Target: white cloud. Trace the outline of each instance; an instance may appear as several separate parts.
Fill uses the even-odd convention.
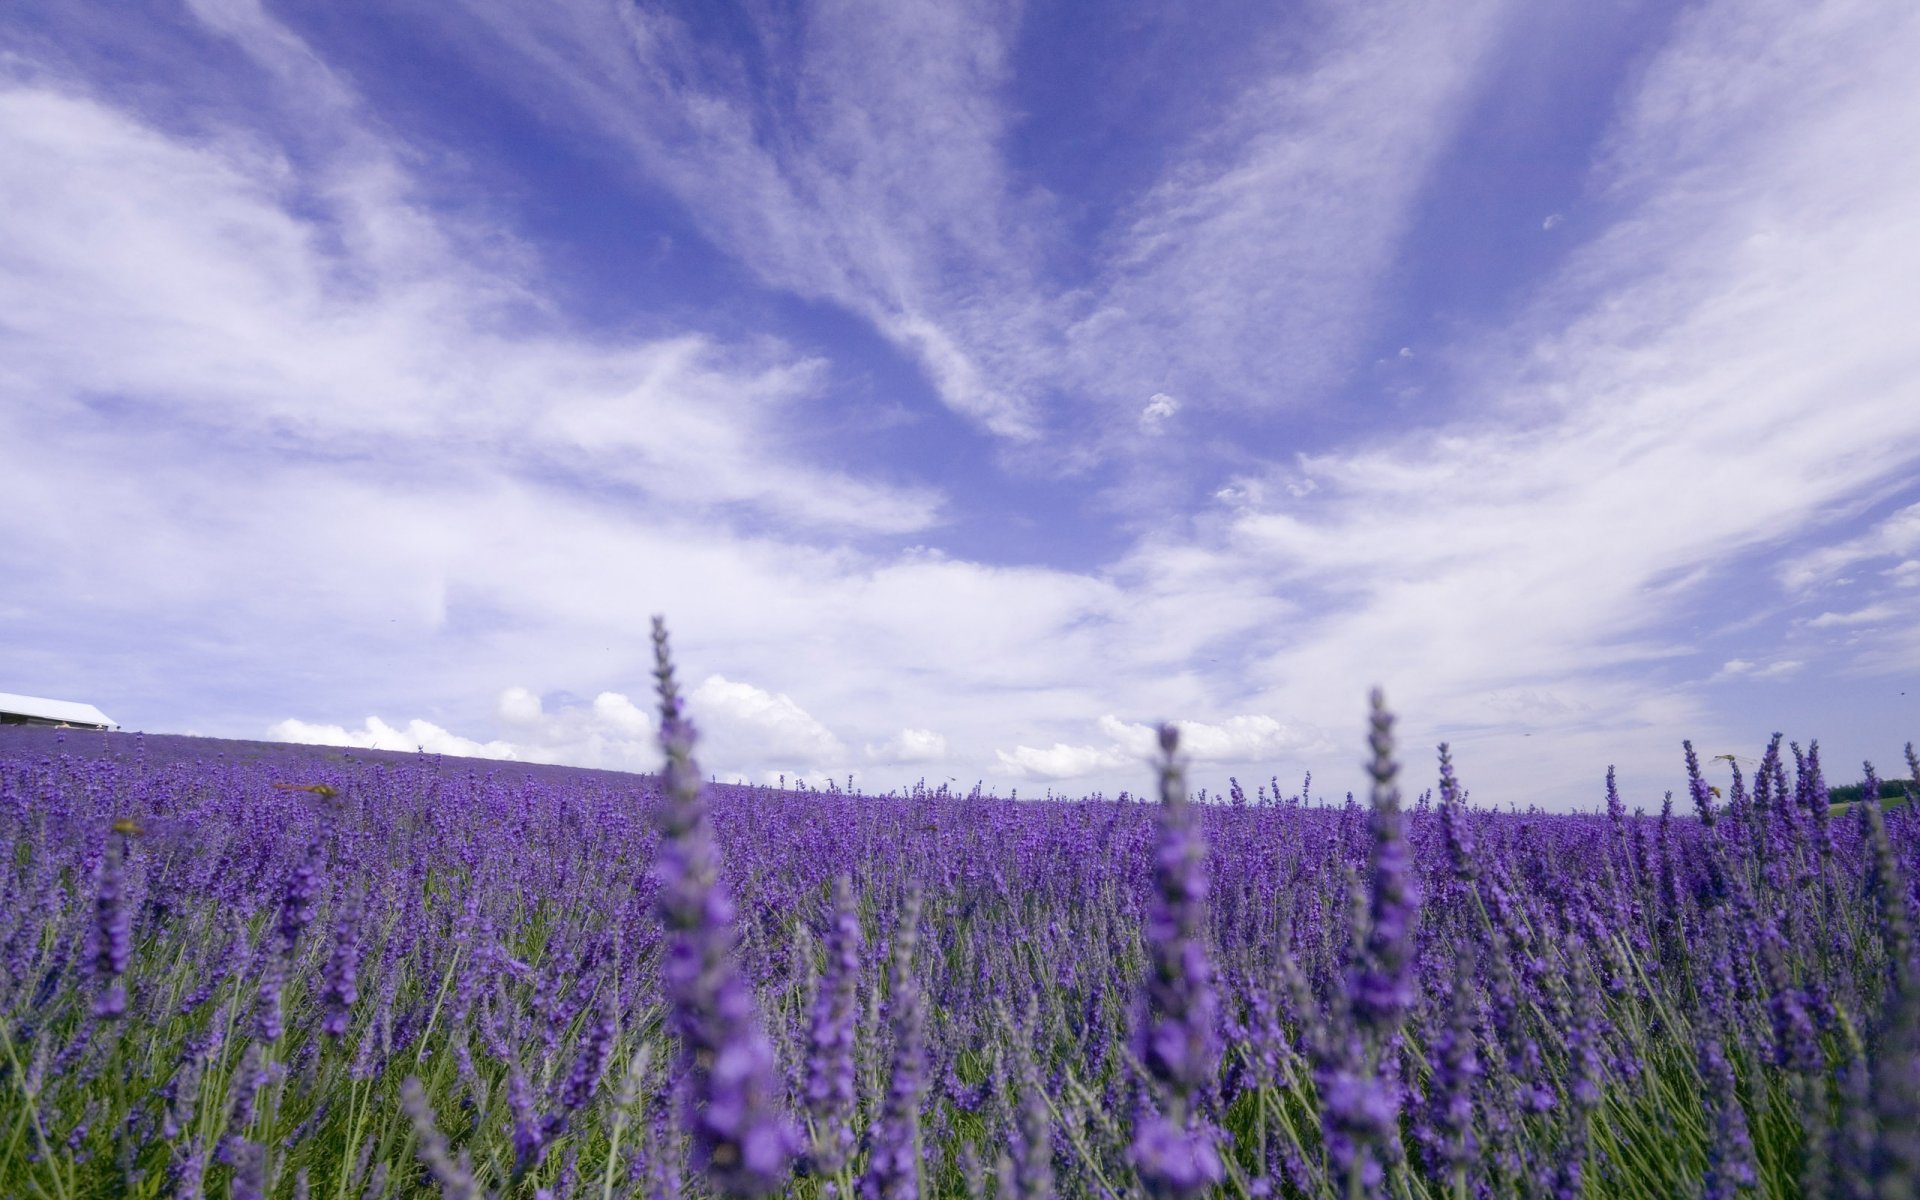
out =
[[[1018,745],[1012,751],[998,750],[995,754],[1003,774],[1061,780],[1131,774],[1148,779],[1158,752],[1158,732],[1155,726],[1124,721],[1110,713],[1101,717],[1096,726],[1106,741],[1104,745],[1055,743],[1050,749]],[[1276,764],[1307,754],[1323,754],[1335,748],[1322,733],[1300,731],[1264,715],[1236,715],[1216,724],[1187,720],[1176,720],[1181,756],[1195,765]]]
[[[1846,627],[1878,623],[1900,615],[1899,610],[1890,605],[1878,604],[1845,613],[1828,611],[1806,621],[1807,626],[1814,628]]]
[[[268,732],[274,740],[392,750],[412,750],[418,747],[443,754],[554,763],[641,772],[657,770],[660,760],[652,718],[620,693],[604,692],[589,705],[564,704],[550,710],[532,690],[516,685],[499,692],[493,715],[507,730],[511,738],[482,741],[453,734],[434,724],[416,718],[399,731],[377,717],[368,718],[363,731],[294,719],[279,721]]]
[[[526,688],[518,686],[506,688],[500,695],[496,703],[496,712],[501,720],[511,725],[529,725],[537,723],[543,715],[543,706],[540,697]]]
[[[1760,680],[1783,679],[1799,673],[1806,664],[1799,660],[1778,660],[1765,664],[1739,659],[1728,660],[1708,681],[1719,682],[1735,678],[1746,678]]]
[[[1627,104],[1599,190],[1619,220],[1569,245],[1565,273],[1524,299],[1510,328],[1459,332],[1448,363],[1460,401],[1446,427],[1400,429],[1263,469],[1235,454],[1226,512],[1160,522],[1103,568],[1014,568],[873,548],[862,533],[933,529],[941,498],[812,466],[789,446],[822,386],[822,368],[774,345],[573,336],[539,296],[524,248],[442,215],[377,139],[318,162],[245,137],[193,140],[68,87],[13,77],[0,102],[0,212],[9,251],[0,286],[0,556],[25,660],[83,626],[103,679],[148,672],[158,713],[185,676],[248,678],[271,699],[206,700],[182,722],[251,732],[262,713],[425,712],[470,733],[497,719],[514,753],[650,770],[658,757],[637,704],[649,665],[637,613],[667,612],[682,661],[720,680],[701,760],[714,773],[840,771],[852,753],[938,727],[954,775],[991,771],[1143,790],[1142,726],[1098,713],[1250,713],[1191,728],[1191,745],[1357,778],[1366,686],[1386,683],[1410,748],[1449,735],[1480,798],[1593,798],[1587,763],[1667,770],[1673,730],[1718,735],[1691,664],[1702,647],[1674,614],[1743,559],[1778,553],[1794,587],[1919,549],[1920,505],[1826,551],[1802,552],[1920,455],[1914,279],[1920,279],[1920,158],[1874,133],[1920,120],[1911,26],[1859,27],[1793,6],[1707,5],[1770,31],[1758,55],[1694,22],[1648,66],[1649,99]],[[586,89],[597,121],[670,126],[631,134],[712,235],[778,284],[844,303],[916,350],[962,412],[1015,437],[1036,415],[1003,394],[1005,379],[1109,380],[1122,432],[1149,386],[1202,403],[1187,376],[1238,374],[1243,399],[1274,378],[1313,378],[1362,320],[1464,79],[1485,23],[1426,42],[1440,16],[1337,30],[1138,200],[1087,288],[1062,299],[1023,273],[1022,210],[990,155],[1005,114],[987,98],[1005,33],[806,78],[822,117],[813,142],[776,152],[739,105],[650,90],[688,48],[638,14],[626,38],[608,38],[585,7],[500,8],[501,23],[543,23],[521,49],[548,58],[526,87]],[[950,71],[925,103],[861,129],[861,89],[903,86],[925,60]],[[929,115],[962,123],[921,206],[907,126]],[[127,653],[127,629],[202,629],[213,611],[221,632],[186,651]],[[1252,289],[1266,306],[1329,298],[1269,331],[1254,310],[1214,319]],[[1810,86],[1723,87],[1754,63]],[[1172,369],[1101,357],[1178,346]],[[819,63],[859,56],[853,18]],[[1232,279],[1207,274],[1249,244],[1261,248]],[[1062,339],[1081,355],[1056,370],[1037,363]],[[349,739],[412,734],[293,723]],[[327,122],[363,120],[331,101],[315,106]],[[1363,236],[1350,263],[1339,235],[1350,219]],[[902,21],[978,21],[914,9]],[[727,523],[740,506],[774,530]],[[1731,672],[1754,679],[1804,657]]]
[[[1782,564],[1778,575],[1783,585],[1795,591],[1804,591],[1817,584],[1829,581],[1856,565],[1881,558],[1909,555],[1920,549],[1920,502],[1903,508],[1878,522],[1862,535],[1799,555]],[[1903,570],[1907,564],[1900,564],[1895,571]]]
[[[498,759],[514,759],[520,756],[512,745],[501,741],[481,742],[454,734],[435,724],[419,719],[410,720],[403,729],[397,729],[376,716],[369,716],[361,730],[349,730],[339,725],[317,724],[290,718],[276,723],[267,730],[268,737],[276,741],[406,752],[422,751],[446,755]]]
[[[948,751],[947,739],[940,733],[931,730],[910,728],[902,730],[882,744],[865,746],[868,759],[885,764],[917,764],[937,762],[946,758]]]
[[[1432,165],[1472,97],[1476,67],[1500,35],[1501,0],[1479,0],[1445,10],[1393,0],[1363,10],[1334,6],[1307,24],[1275,23],[1225,101],[1195,112],[1174,137],[1167,168],[1113,217],[1086,275],[1049,276],[1041,264],[1078,258],[1052,196],[1024,188],[1004,152],[1021,118],[1006,91],[1022,13],[1007,2],[855,3],[807,8],[760,48],[705,41],[687,24],[660,11],[581,0],[545,5],[469,0],[441,16],[445,36],[545,118],[614,146],[645,186],[674,193],[710,239],[771,285],[845,306],[915,358],[949,405],[1005,439],[1031,441],[1047,426],[1038,395],[1081,395],[1097,410],[1076,414],[1070,455],[1137,422],[1137,381],[1166,379],[1170,394],[1201,393],[1235,406],[1305,405],[1330,383],[1359,336]],[[768,92],[797,97],[791,105],[765,102]]]
[[[716,674],[709,676],[688,695],[688,713],[717,749],[712,756],[728,760],[737,770],[773,764],[789,764],[809,770],[829,766],[845,758],[846,752],[839,738],[786,694],[773,692]]]
[[[656,728],[652,714],[642,710],[624,694],[608,691],[596,696],[592,707],[595,718],[606,727],[632,737],[651,736]]]
[[[1139,426],[1142,432],[1152,435],[1157,435],[1163,432],[1166,425],[1179,410],[1179,402],[1172,397],[1162,393],[1155,393],[1142,411],[1139,418]]]
[[[110,396],[122,422],[163,423],[175,432],[200,431],[211,446],[255,445],[276,453],[466,465],[578,486],[641,490],[656,504],[701,510],[744,505],[768,520],[836,531],[902,533],[931,525],[940,501],[922,488],[893,488],[815,465],[793,452],[802,417],[823,389],[822,367],[771,344],[726,346],[694,332],[625,343],[560,334],[529,290],[529,255],[496,229],[430,215],[430,197],[393,150],[360,130],[349,103],[329,89],[316,115],[344,122],[343,148],[313,164],[296,164],[245,141],[188,141],[75,91],[0,75],[0,155],[12,165],[0,184],[11,254],[0,278],[0,333],[13,348],[5,393],[35,398],[17,414],[31,442],[49,436],[35,425],[70,426]]]
[[[1115,747],[1056,743],[1050,749],[1018,745],[1012,751],[998,750],[996,756],[1003,772],[1018,778],[1036,777],[1052,780],[1084,779],[1096,775],[1132,768],[1145,776],[1144,764],[1133,760]]]

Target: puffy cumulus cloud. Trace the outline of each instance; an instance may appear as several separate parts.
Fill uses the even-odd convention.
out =
[[[902,765],[937,762],[945,758],[948,752],[947,739],[941,734],[932,730],[907,728],[880,745],[869,744],[864,748],[868,759],[880,763]]]
[[[1155,393],[1139,415],[1139,426],[1142,431],[1150,435],[1157,435],[1163,432],[1165,427],[1178,412],[1180,408],[1179,402],[1173,397],[1163,393]]]
[[[609,728],[633,736],[650,735],[654,729],[654,721],[650,713],[641,709],[624,694],[609,691],[598,694],[593,703],[593,713],[597,721]]]
[[[1156,726],[1125,721],[1109,713],[1098,720],[1097,729],[1107,739],[1105,745],[1057,743],[1048,749],[1019,745],[1011,751],[996,751],[1000,772],[1013,777],[1037,777],[1053,780],[1079,779],[1130,772],[1147,777],[1147,768],[1159,752]],[[1331,752],[1334,744],[1320,731],[1299,729],[1265,715],[1235,715],[1216,724],[1191,720],[1175,720],[1183,756],[1197,766],[1219,766],[1250,763],[1265,764]]]
[[[1052,780],[1078,779],[1139,764],[1117,748],[1056,743],[1050,749],[1018,745],[1013,751],[997,750],[996,755],[1003,773],[1018,778],[1035,777]]]
[[[641,772],[654,771],[660,762],[652,717],[620,692],[604,691],[589,704],[565,702],[550,706],[529,689],[518,685],[503,690],[496,701],[495,712],[509,728],[520,757],[537,761]]]
[[[784,767],[799,773],[833,766],[847,756],[840,739],[789,696],[715,674],[709,676],[687,696],[688,712],[712,749],[706,756],[716,762],[725,761],[738,770],[763,770]]]
[[[402,731],[376,716],[368,716],[362,729],[351,730],[339,725],[319,724],[288,718],[269,727],[267,735],[275,741],[405,752],[423,751],[456,756],[514,760],[520,756],[515,747],[503,741],[481,742],[460,736],[432,723],[418,719],[410,720]]]
[[[529,725],[538,723],[544,714],[541,698],[527,688],[516,686],[505,689],[498,698],[496,705],[496,714],[504,722],[514,725]]]
[[[484,742],[456,735],[432,723],[415,719],[401,731],[374,716],[367,719],[365,730],[349,730],[340,726],[289,719],[273,725],[267,733],[275,740],[389,750],[423,749],[450,755],[530,761],[639,772],[654,771],[659,759],[653,719],[622,693],[604,691],[590,704],[564,703],[549,706],[533,690],[516,684],[498,693],[493,712],[509,737]]]

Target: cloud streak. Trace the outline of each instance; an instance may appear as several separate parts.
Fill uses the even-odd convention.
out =
[[[900,782],[906,774],[1140,791],[1155,719],[1180,718],[1200,772],[1262,767],[1356,780],[1366,686],[1385,683],[1412,747],[1447,737],[1481,797],[1577,796],[1611,760],[1650,789],[1683,735],[1744,744],[1771,731],[1762,705],[1844,694],[1847,736],[1900,740],[1865,692],[1920,661],[1920,513],[1907,482],[1920,453],[1918,314],[1920,155],[1875,133],[1920,121],[1920,20],[1876,5],[1696,5],[1621,80],[1579,195],[1556,201],[1551,254],[1511,297],[1419,342],[1382,316],[1410,264],[1443,262],[1416,219],[1477,95],[1509,67],[1512,8],[1480,4],[1442,17],[1393,3],[1326,11],[1246,51],[1241,72],[1160,133],[1128,191],[1092,197],[1049,192],[1013,152],[1028,131],[1011,97],[1026,26],[1000,4],[822,5],[727,39],[654,6],[462,4],[418,19],[567,138],[599,146],[645,225],[667,205],[743,272],[711,321],[656,312],[643,333],[591,325],[559,300],[539,238],[506,201],[478,200],[398,107],[377,117],[343,51],[252,4],[203,2],[196,29],[251,62],[260,113],[166,73],[167,104],[141,104],[105,73],[12,57],[0,74],[0,439],[0,568],[11,581],[0,637],[28,692],[68,678],[203,728],[372,744],[650,769],[643,617],[671,618],[712,771]],[[841,434],[886,407],[863,461]],[[847,312],[881,340],[832,336]],[[1424,405],[1374,399],[1383,378]]]

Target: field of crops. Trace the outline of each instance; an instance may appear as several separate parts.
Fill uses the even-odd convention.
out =
[[[1371,798],[1331,803],[1270,784],[1203,803],[1186,798],[1174,736],[1146,798],[1027,803],[937,791],[877,796],[702,785],[668,676],[663,679],[665,769],[659,779],[462,761],[33,730],[0,730],[0,1197],[746,1196],[1912,1197],[1920,1187],[1920,981],[1912,937],[1920,830],[1913,806],[1831,817],[1816,751],[1772,744],[1754,775],[1715,795],[1695,764],[1679,810],[1631,811],[1597,779],[1591,816],[1496,811],[1471,804],[1442,752],[1433,789],[1396,782],[1390,718],[1375,702]]]

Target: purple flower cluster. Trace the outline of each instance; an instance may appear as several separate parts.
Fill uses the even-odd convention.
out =
[[[916,1200],[921,1194],[920,1112],[925,1084],[925,1008],[914,966],[920,935],[921,899],[917,891],[908,891],[892,935],[887,1001],[892,1047],[892,1062],[888,1086],[868,1150],[868,1166],[859,1184],[863,1200]]]
[[[1186,792],[1175,726],[1161,726],[1160,797],[1158,843],[1154,858],[1153,892],[1144,932],[1148,966],[1137,1053],[1166,1108],[1156,1112],[1149,1099],[1135,1130],[1130,1156],[1145,1188],[1154,1196],[1198,1196],[1223,1178],[1213,1129],[1193,1111],[1193,1101],[1215,1082],[1219,1070],[1218,1003],[1205,939],[1209,888],[1206,841],[1197,824]]]
[[[850,876],[842,875],[834,879],[832,915],[825,947],[825,969],[814,1000],[808,1040],[804,1102],[813,1135],[808,1166],[812,1174],[832,1176],[843,1168],[854,1146],[856,1002],[864,944]]]
[[[112,1019],[124,1015],[127,999],[123,977],[129,964],[132,951],[131,918],[126,900],[126,860],[130,850],[128,826],[117,824],[102,866],[95,904],[95,968],[99,982],[94,1011],[97,1016]]]
[[[543,1196],[909,1195],[1354,1197],[1907,1195],[1920,1186],[1920,973],[1914,928],[1920,811],[1863,804],[1832,820],[1817,745],[1787,757],[1777,735],[1751,773],[1690,753],[1681,812],[1629,795],[1610,771],[1589,812],[1472,808],[1444,746],[1436,789],[1403,807],[1387,709],[1373,698],[1367,803],[1284,796],[1279,785],[1188,797],[1177,733],[1163,731],[1159,805],[1100,797],[1027,801],[922,784],[889,793],[702,784],[662,633],[657,648],[665,770],[658,778],[410,755],[0,730],[0,1090],[19,1098],[0,1195]]]
[[[695,732],[682,710],[663,622],[656,617],[653,632],[661,717],[660,740],[666,756],[660,847],[654,870],[659,887],[658,916],[667,936],[661,982],[670,1010],[670,1026],[680,1042],[679,1067],[685,1091],[682,1119],[693,1140],[693,1166],[721,1195],[764,1196],[780,1190],[788,1176],[796,1137],[779,1109],[772,1047],[758,1022],[752,995],[734,963],[734,909],[720,880],[698,770],[692,757]]]

